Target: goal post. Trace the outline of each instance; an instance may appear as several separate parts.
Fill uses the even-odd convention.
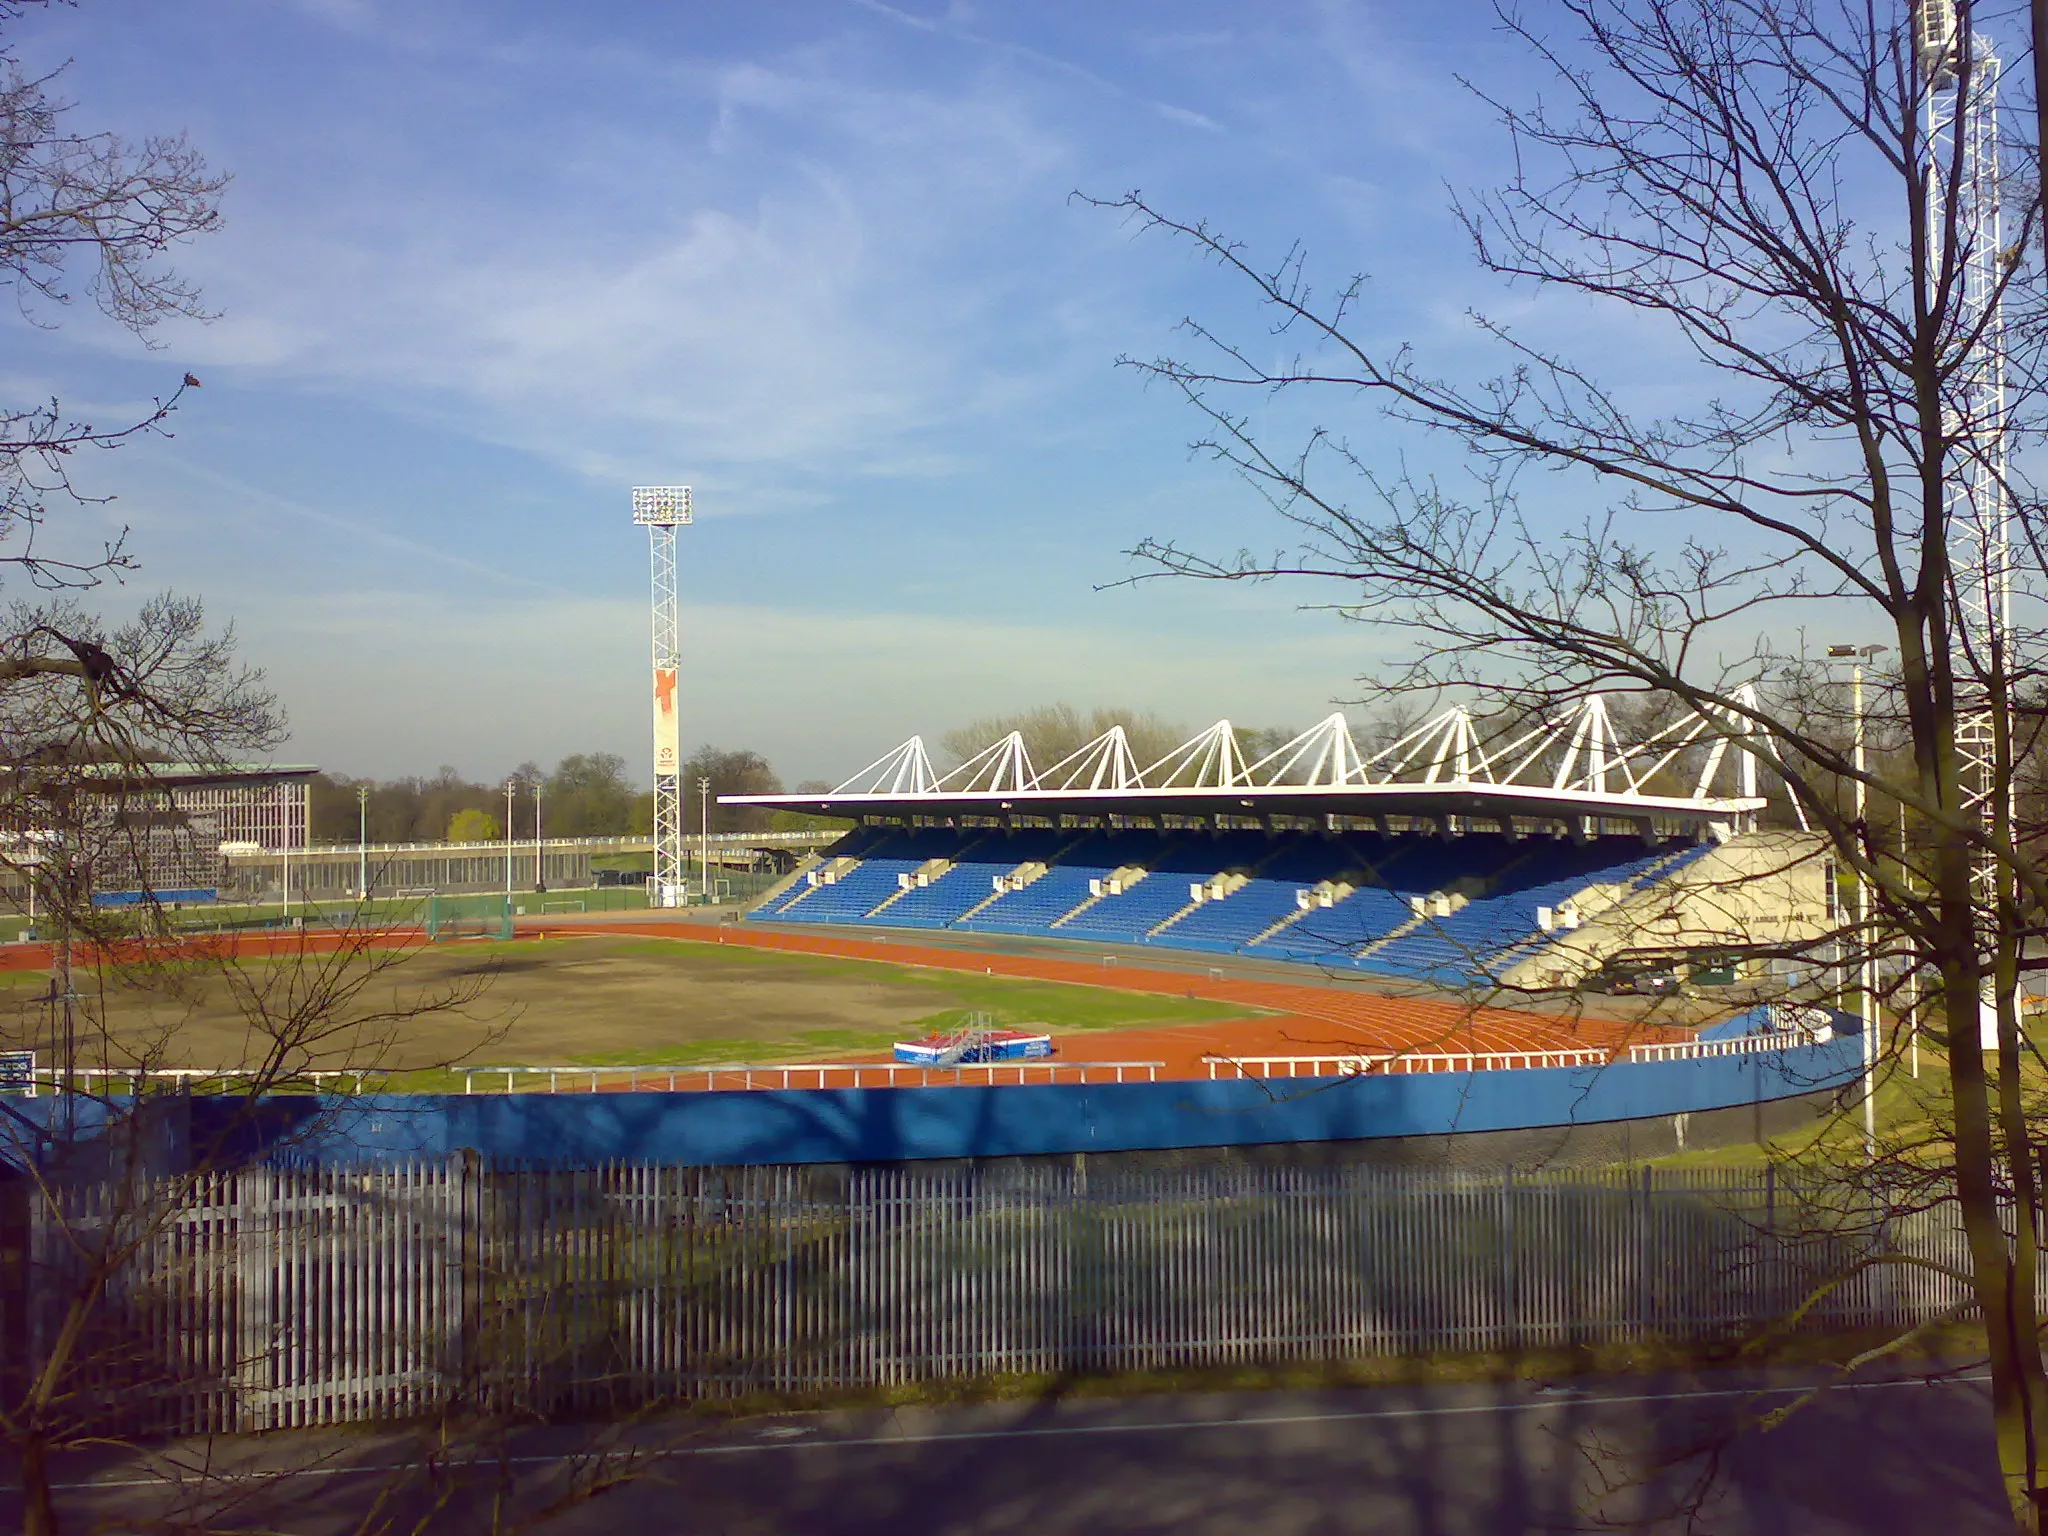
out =
[[[430,943],[472,938],[508,940],[514,936],[512,900],[504,894],[462,895],[435,894],[427,899],[425,928]]]

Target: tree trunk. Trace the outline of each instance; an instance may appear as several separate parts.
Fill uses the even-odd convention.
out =
[[[59,1525],[50,1482],[47,1439],[38,1431],[31,1431],[20,1440],[20,1474],[23,1506],[24,1536],[57,1536]]]
[[[2037,1413],[2041,1400],[2041,1359],[2033,1319],[2018,1315],[2011,1249],[2003,1224],[1995,1174],[1997,1163],[1992,1134],[1992,1110],[1981,1045],[1980,990],[1973,966],[1944,968],[1943,1016],[1948,1032],[1955,1119],[1956,1179],[1960,1213],[1970,1251],[1974,1288],[1983,1311],[1992,1378],[1991,1407],[2002,1482],[2017,1528],[2029,1536],[2044,1536],[2035,1491],[2040,1483]]]

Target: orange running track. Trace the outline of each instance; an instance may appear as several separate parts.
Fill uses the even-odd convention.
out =
[[[1057,1058],[1064,1062],[1160,1062],[1162,1077],[1207,1077],[1207,1057],[1330,1056],[1381,1051],[1481,1052],[1609,1048],[1629,1043],[1689,1038],[1683,1031],[1633,1021],[1546,1014],[1470,1005],[1444,998],[1386,996],[1335,986],[1201,975],[1034,955],[989,953],[825,934],[795,933],[650,920],[577,925],[550,921],[541,934],[598,938],[622,934],[1061,983],[1246,1005],[1267,1015],[1209,1023],[1081,1032],[1060,1037]],[[132,949],[157,957],[265,957],[332,953],[344,947],[423,945],[426,936],[419,929],[238,934],[167,943],[138,941]],[[0,946],[0,971],[47,970],[51,962],[50,944]],[[127,945],[108,955],[81,944],[77,963],[126,958]]]
[[[1057,1046],[1060,1061],[1159,1061],[1163,1077],[1207,1077],[1206,1057],[1329,1056],[1375,1051],[1476,1052],[1574,1049],[1689,1038],[1683,1031],[1631,1021],[1543,1014],[1474,1006],[1443,998],[1386,996],[1332,986],[1200,975],[1032,955],[986,953],[842,936],[648,921],[579,926],[549,922],[548,935],[600,936],[627,933],[686,942],[714,943],[826,957],[1084,985],[1098,988],[1241,1004],[1270,1013],[1267,1017],[1122,1030],[1093,1030],[1060,1036]]]
[[[408,947],[427,944],[425,930],[414,927],[375,929],[316,929],[195,936],[169,940],[135,940],[104,947],[81,941],[74,946],[74,963],[82,967],[99,964],[186,958],[264,958],[334,953],[347,949]],[[53,947],[48,941],[0,945],[0,972],[50,970]]]

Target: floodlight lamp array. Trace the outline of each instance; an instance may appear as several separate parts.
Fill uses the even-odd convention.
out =
[[[691,491],[689,486],[633,487],[632,494],[633,521],[637,525],[668,527],[692,524]]]

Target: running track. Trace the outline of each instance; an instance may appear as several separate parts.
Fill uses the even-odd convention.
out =
[[[1061,1061],[1158,1061],[1169,1077],[1205,1077],[1207,1056],[1340,1055],[1371,1051],[1476,1052],[1611,1047],[1634,1042],[1687,1038],[1681,1031],[1633,1021],[1543,1014],[1466,1004],[1445,998],[1384,996],[1346,988],[1223,976],[1216,977],[1030,954],[989,953],[845,936],[646,920],[580,924],[548,922],[545,935],[585,937],[629,935],[689,943],[720,944],[832,958],[1081,985],[1104,989],[1242,1004],[1266,1015],[1213,1023],[1092,1031],[1061,1036]],[[183,953],[257,958],[331,953],[346,946],[421,944],[419,930],[399,929],[376,933],[319,931],[247,934],[187,941],[176,948]],[[0,947],[0,970],[46,970],[51,959],[47,943]],[[82,946],[80,965],[101,958]]]
[[[1388,997],[1345,988],[1184,973],[1033,955],[986,953],[835,935],[651,921],[577,925],[549,922],[547,934],[597,937],[623,934],[990,975],[1242,1004],[1271,1015],[1216,1023],[1081,1032],[1059,1038],[1061,1061],[1161,1061],[1169,1077],[1204,1077],[1204,1056],[1337,1055],[1366,1051],[1517,1051],[1615,1046],[1626,1043],[1687,1038],[1681,1031],[1623,1020],[1538,1014],[1425,997]]]

